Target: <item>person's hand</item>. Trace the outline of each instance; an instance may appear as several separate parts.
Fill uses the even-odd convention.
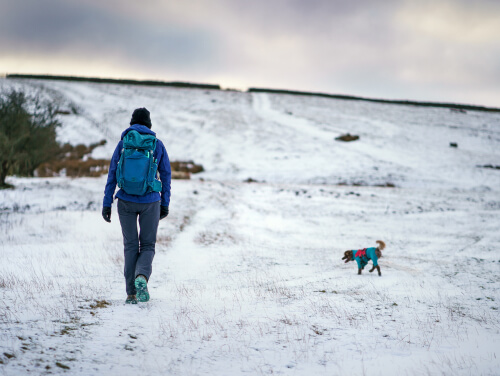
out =
[[[102,212],[102,216],[106,222],[110,223],[111,221],[111,207],[103,207]]]
[[[167,206],[161,206],[160,215],[160,220],[168,216],[169,212],[169,207]]]

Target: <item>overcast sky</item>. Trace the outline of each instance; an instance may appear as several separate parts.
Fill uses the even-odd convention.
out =
[[[500,0],[198,0],[79,0],[0,0],[0,73],[35,73],[216,83],[232,88],[263,87],[313,91],[374,97],[471,103],[500,107]]]

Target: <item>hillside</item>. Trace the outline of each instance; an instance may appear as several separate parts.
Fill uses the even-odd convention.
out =
[[[160,223],[158,243],[150,285],[152,301],[136,306],[125,306],[121,232],[114,204],[111,224],[104,223],[100,214],[105,178],[8,178],[17,189],[0,191],[1,264],[0,269],[0,369],[5,375],[63,373],[79,375],[108,374],[236,375],[241,374],[345,375],[496,374],[500,366],[500,297],[499,170],[477,166],[500,165],[500,114],[471,111],[461,113],[439,108],[427,108],[276,94],[53,81],[0,80],[1,87],[45,88],[47,94],[73,113],[61,116],[60,142],[92,144],[105,138],[109,143],[92,151],[95,158],[109,158],[134,108],[145,106],[151,111],[153,129],[164,142],[172,160],[190,159],[203,164],[205,171],[189,181],[172,181],[171,215]],[[365,270],[359,277],[355,265],[341,261],[344,250],[372,247],[378,238],[388,243],[381,259],[382,278]],[[361,137],[355,142],[341,142],[334,139],[345,132]],[[250,177],[258,183],[244,183]]]
[[[485,186],[497,186],[500,178],[498,173],[478,169],[477,165],[500,164],[500,129],[500,114],[471,111],[465,114],[451,111],[447,109],[400,106],[323,98],[210,90],[182,89],[66,82],[62,81],[20,81],[16,84],[32,86],[41,85],[50,90],[53,97],[61,102],[63,108],[77,108],[79,113],[61,117],[64,126],[59,135],[60,141],[89,144],[105,139],[109,142],[106,147],[95,150],[95,157],[109,158],[123,130],[129,123],[131,112],[136,107],[144,106],[151,110],[154,130],[167,145],[171,159],[193,159],[206,165],[208,179],[226,180],[241,180],[249,177],[276,183],[334,184],[341,183],[383,184],[390,182],[401,187],[426,187],[467,188]],[[359,135],[361,140],[351,143],[335,142],[334,138],[346,132]],[[450,148],[450,142],[458,143],[458,148]],[[4,80],[3,85],[12,85],[12,80]]]

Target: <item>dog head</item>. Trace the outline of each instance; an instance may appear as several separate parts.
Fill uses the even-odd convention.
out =
[[[344,252],[344,257],[341,259],[343,260],[345,259],[346,260],[345,263],[349,263],[348,262],[353,260],[353,252],[352,250],[348,250]]]

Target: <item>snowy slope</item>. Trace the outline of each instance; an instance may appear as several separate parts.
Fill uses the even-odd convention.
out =
[[[309,97],[219,91],[48,81],[20,81],[18,85],[31,86],[42,85],[51,91],[51,95],[68,108],[73,104],[79,109],[81,114],[60,117],[64,125],[59,134],[61,141],[92,143],[105,139],[109,141],[105,147],[95,150],[95,157],[110,157],[123,129],[128,125],[133,108],[144,106],[152,112],[153,129],[166,144],[172,159],[192,159],[202,162],[207,171],[205,178],[221,180],[241,180],[250,177],[268,182],[314,183],[336,184],[340,182],[369,184],[383,184],[390,182],[402,187],[421,187],[468,188],[499,185],[500,179],[498,172],[478,169],[475,165],[500,164],[500,113],[471,112],[464,114],[452,112],[448,109],[390,105]],[[360,135],[360,141],[349,143],[334,141],[334,137],[347,132]],[[14,84],[14,80],[2,80],[3,86]],[[449,147],[450,142],[458,142],[458,149]]]
[[[263,374],[418,375],[423,374],[496,375],[500,366],[499,274],[500,270],[499,195],[500,171],[476,168],[476,164],[500,164],[500,115],[477,112],[453,113],[448,110],[386,105],[297,96],[43,81],[46,90],[67,107],[76,106],[80,115],[61,116],[60,141],[92,143],[106,138],[109,144],[94,151],[96,157],[109,157],[134,108],[144,106],[152,112],[153,129],[165,143],[171,159],[193,159],[207,170],[190,181],[172,181],[171,214],[161,224],[150,286],[152,301],[126,307],[122,268],[122,240],[115,205],[110,225],[99,217],[105,178],[65,179],[9,178],[16,190],[0,191],[1,262],[0,267],[0,369],[5,375],[59,373],[82,375],[107,374],[134,375],[212,375]],[[378,238],[388,243],[381,260],[382,278],[367,272],[356,276],[356,265],[340,261],[344,250],[373,246]],[[349,143],[334,142],[334,137],[347,132],[360,135],[360,141]],[[3,81],[2,86],[34,87],[42,81]],[[375,188],[375,184],[395,183],[397,188]],[[337,183],[359,183],[364,186],[341,186]],[[249,176],[262,182],[242,183]],[[449,142],[458,142],[458,148],[449,148]]]

